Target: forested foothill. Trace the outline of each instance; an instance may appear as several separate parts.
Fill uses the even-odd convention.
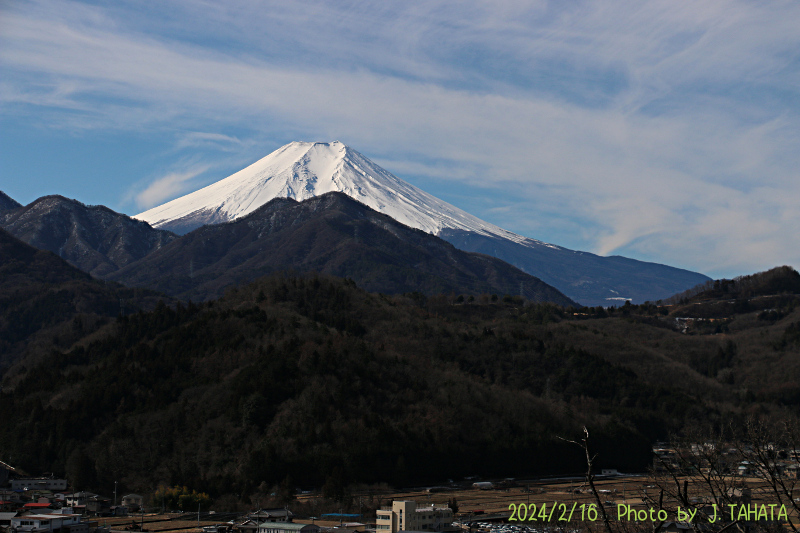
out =
[[[46,353],[51,349],[67,349],[74,343],[121,313],[154,308],[159,300],[172,301],[163,295],[147,289],[127,288],[117,283],[98,280],[72,266],[52,252],[37,249],[22,242],[0,228],[0,374],[26,353],[29,365],[40,354]]]
[[[390,296],[362,291],[351,280],[311,274],[276,274],[228,291],[221,299],[200,303],[161,303],[154,309],[87,323],[79,312],[65,328],[77,332],[66,346],[62,336],[43,333],[4,374],[0,402],[0,460],[31,472],[52,472],[108,492],[115,480],[138,492],[151,493],[159,486],[186,486],[216,498],[229,494],[241,499],[267,486],[340,487],[359,482],[404,486],[472,475],[492,477],[579,473],[586,469],[583,451],[561,439],[579,438],[583,426],[590,428],[597,467],[642,472],[652,463],[651,444],[698,424],[723,427],[754,416],[792,417],[800,404],[800,313],[796,271],[786,267],[725,284],[739,292],[714,286],[665,302],[607,308],[566,308],[507,295],[457,294],[426,296],[418,293]]]

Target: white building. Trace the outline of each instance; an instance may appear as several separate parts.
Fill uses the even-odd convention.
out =
[[[320,526],[313,524],[305,524],[289,522],[271,522],[267,521],[262,523],[258,526],[258,533],[319,533],[320,529]]]
[[[89,492],[84,491],[82,492],[74,493],[65,495],[65,500],[67,505],[72,506],[85,506],[91,498],[99,496],[97,494]]]
[[[429,531],[434,532],[452,530],[453,512],[448,506],[438,507],[432,505],[418,508],[415,501],[394,501],[391,508],[387,507],[377,511],[376,523],[377,533],[396,533],[400,531]]]
[[[11,527],[12,531],[30,533],[39,533],[50,532],[62,529],[69,530],[81,524],[80,515],[71,514],[51,513],[53,514],[32,514],[11,518]]]

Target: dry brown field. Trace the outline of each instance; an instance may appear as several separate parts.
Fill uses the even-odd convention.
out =
[[[188,532],[197,533],[204,526],[216,525],[220,521],[206,520],[201,519],[198,526],[198,520],[170,520],[177,515],[173,514],[145,514],[144,516],[144,529],[151,532],[155,532],[168,531],[177,533]],[[100,526],[108,526],[113,531],[119,531],[127,533],[125,528],[134,522],[140,526],[142,523],[142,514],[138,514],[125,517],[115,517],[101,518],[97,519]]]

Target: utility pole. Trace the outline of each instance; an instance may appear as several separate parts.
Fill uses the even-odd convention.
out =
[[[114,497],[114,505],[116,508],[117,502],[117,481],[115,481],[114,484],[115,484]]]

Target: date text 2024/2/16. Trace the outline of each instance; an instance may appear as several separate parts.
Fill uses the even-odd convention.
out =
[[[574,519],[582,521],[596,521],[599,517],[597,506],[593,504],[568,504],[555,501],[548,506],[547,502],[539,504],[509,504],[509,510],[513,511],[508,521],[540,521],[544,522],[559,521],[569,522]],[[788,520],[788,515],[785,505],[771,504],[728,504],[730,521]],[[661,509],[634,509],[631,505],[617,504],[616,520],[621,521],[666,521],[669,517],[668,511]],[[681,522],[694,522],[697,516],[697,509],[683,509],[678,506],[675,519]],[[729,518],[723,515],[724,510],[718,511],[718,506],[713,504],[713,512],[709,513],[708,522],[713,523],[720,519]],[[574,513],[579,510],[580,518]]]
[[[508,521],[538,521],[549,522],[553,520],[554,516],[556,521],[563,521],[568,522],[572,520],[576,510],[580,511],[580,521],[594,521],[598,519],[598,512],[595,504],[582,504],[578,507],[577,503],[573,503],[571,507],[567,504],[554,501],[548,508],[548,503],[534,504],[527,504],[523,503],[517,504],[511,503],[508,508],[513,511]],[[579,519],[576,515],[574,519]]]

